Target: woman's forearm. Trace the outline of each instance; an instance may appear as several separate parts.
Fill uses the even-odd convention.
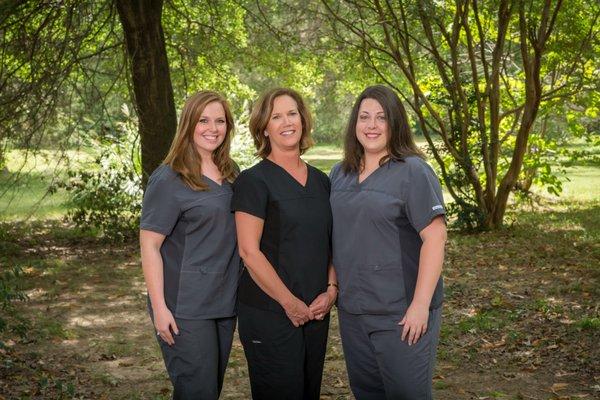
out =
[[[147,243],[142,239],[140,242],[142,267],[145,281],[151,303],[153,308],[157,309],[162,307],[166,307],[164,296],[163,262],[160,252],[160,247],[151,243]]]
[[[295,297],[285,285],[263,253],[258,250],[246,252],[241,251],[242,258],[250,275],[257,285],[268,295],[280,304],[285,308]]]
[[[328,266],[328,284],[333,284],[337,285],[337,276],[335,270],[335,269],[332,263],[331,262]]]

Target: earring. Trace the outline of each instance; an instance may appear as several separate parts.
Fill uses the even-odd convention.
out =
[[[270,136],[269,135],[267,131],[264,131],[264,136],[266,137]]]

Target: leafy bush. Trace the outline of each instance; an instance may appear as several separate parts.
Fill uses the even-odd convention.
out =
[[[123,105],[123,112],[126,117],[125,121],[117,124],[117,130],[107,130],[101,134],[90,137],[90,147],[100,149],[93,161],[74,171],[69,171],[67,180],[58,184],[70,193],[70,209],[67,217],[80,228],[91,229],[98,229],[103,236],[112,241],[122,241],[133,236],[138,230],[142,196],[141,173],[138,138],[135,127],[137,122],[130,116],[128,108]]]

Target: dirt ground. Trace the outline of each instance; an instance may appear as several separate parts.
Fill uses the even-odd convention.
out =
[[[500,231],[468,235],[451,232],[447,249],[444,318],[434,383],[435,399],[600,399],[600,286],[600,249],[599,244],[600,204],[588,204],[578,208],[571,206],[552,211],[514,214],[512,227]],[[111,244],[92,238],[61,222],[46,222],[6,225],[1,249],[3,266],[20,265],[24,269],[23,283],[30,300],[16,304],[18,315],[30,321],[20,332],[14,329],[4,333],[0,350],[0,399],[166,399],[170,397],[170,386],[145,307],[145,292],[136,243]],[[332,321],[322,389],[322,399],[351,399],[335,315]],[[236,336],[226,376],[222,399],[250,399],[249,386],[243,350]],[[13,317],[11,327],[19,323]]]

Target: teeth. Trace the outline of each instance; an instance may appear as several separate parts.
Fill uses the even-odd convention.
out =
[[[287,131],[281,132],[281,135],[286,136],[292,135],[294,132],[292,129],[291,131]]]

